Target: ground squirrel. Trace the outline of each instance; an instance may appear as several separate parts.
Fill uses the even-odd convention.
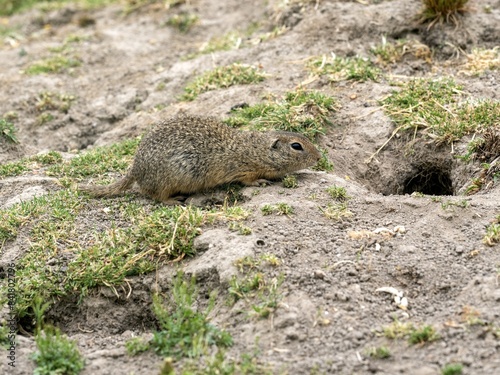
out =
[[[184,115],[171,118],[156,124],[145,135],[140,143],[131,168],[123,178],[110,185],[103,186],[95,185],[79,186],[79,190],[101,197],[117,195],[128,190],[136,181],[142,194],[170,204],[176,203],[172,197],[181,194],[189,194],[231,182],[240,182],[246,185],[252,185],[268,180],[280,178],[289,173],[312,166],[319,161],[321,154],[313,144],[304,136],[296,133],[279,131],[260,132],[235,130],[212,117]]]

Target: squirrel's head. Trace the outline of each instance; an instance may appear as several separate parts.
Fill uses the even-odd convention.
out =
[[[271,159],[277,167],[285,173],[288,173],[313,166],[320,160],[321,154],[315,146],[303,135],[290,132],[270,132],[270,155]]]

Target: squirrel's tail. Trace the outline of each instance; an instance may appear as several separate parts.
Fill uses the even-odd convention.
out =
[[[88,193],[93,196],[98,197],[108,197],[118,195],[126,191],[131,187],[135,180],[130,174],[128,174],[116,182],[109,185],[78,185],[78,190],[82,192]]]

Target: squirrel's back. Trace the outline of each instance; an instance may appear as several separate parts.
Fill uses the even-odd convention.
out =
[[[289,132],[261,132],[241,131],[230,127],[213,117],[182,115],[155,124],[146,134],[141,141],[131,168],[123,179],[106,187],[83,187],[82,190],[101,196],[114,195],[129,188],[133,182],[137,182],[142,193],[159,200],[166,201],[175,194],[188,194],[230,182],[237,181],[249,184],[260,179],[272,179],[282,177],[288,173],[314,165],[321,156],[315,146],[304,136]]]

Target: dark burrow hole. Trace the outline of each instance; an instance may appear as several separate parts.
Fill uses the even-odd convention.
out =
[[[402,184],[402,194],[411,194],[416,192],[428,195],[454,195],[454,191],[451,173],[451,166],[449,163],[437,162],[425,162],[413,167],[411,172],[408,173],[405,177]]]

